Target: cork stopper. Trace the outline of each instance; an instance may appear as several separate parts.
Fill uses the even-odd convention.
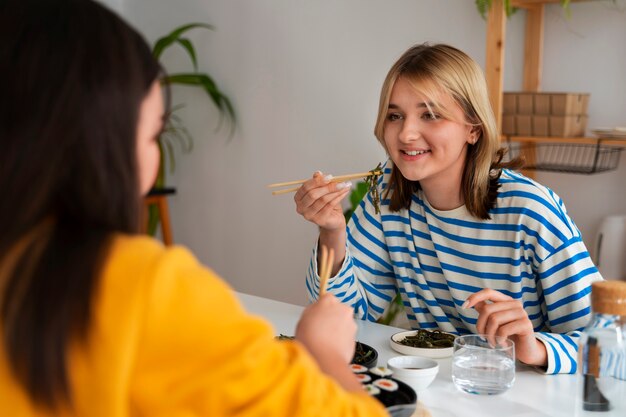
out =
[[[626,316],[626,282],[616,281],[600,281],[592,283],[591,302],[593,311],[597,313]]]

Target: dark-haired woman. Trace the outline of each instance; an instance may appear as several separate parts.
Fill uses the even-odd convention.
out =
[[[349,193],[346,184],[337,185],[318,172],[295,195],[298,212],[320,227],[319,243],[334,249],[337,255],[328,289],[351,306],[359,318],[375,320],[383,313],[397,293],[401,295],[408,320],[413,328],[435,328],[458,334],[476,333],[509,337],[515,341],[516,357],[523,362],[542,367],[548,373],[572,373],[576,371],[577,349],[576,339],[590,317],[590,284],[601,277],[591,260],[576,226],[568,215],[561,199],[551,190],[511,170],[515,163],[503,163],[498,134],[482,70],[468,55],[450,45],[423,45],[413,46],[392,66],[383,85],[375,134],[389,156],[379,183],[379,194],[383,196],[379,211],[369,196],[363,200],[346,227],[339,202]],[[309,297],[314,300],[318,294],[317,254],[314,250],[306,280]]]
[[[347,366],[353,353],[356,328],[350,310],[329,294],[305,310],[296,331],[297,342],[278,342],[270,325],[244,311],[227,285],[183,248],[167,248],[137,233],[141,198],[154,181],[159,158],[156,141],[163,124],[164,104],[158,80],[160,69],[143,38],[111,12],[92,0],[5,0],[0,5],[0,169],[0,416],[81,416],[98,417],[161,416],[384,416],[385,409],[365,392]]]

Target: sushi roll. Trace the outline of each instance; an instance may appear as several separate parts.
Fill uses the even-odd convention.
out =
[[[369,370],[372,374],[382,377],[390,376],[393,372],[390,369],[383,366],[377,366],[379,367],[374,367]]]
[[[368,371],[368,367],[367,369],[365,366],[357,364],[351,364],[350,367],[353,373],[359,374],[360,373],[364,373]]]
[[[397,391],[398,389],[398,383],[390,379],[385,378],[381,378],[376,380],[371,384],[376,387],[389,392]]]
[[[380,389],[371,384],[369,384],[364,386],[365,390],[371,395],[374,396],[380,394]]]
[[[372,380],[371,376],[365,373],[357,373],[356,376],[359,381],[363,384],[370,382]]]

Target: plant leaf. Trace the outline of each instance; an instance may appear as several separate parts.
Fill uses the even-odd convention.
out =
[[[169,84],[178,84],[194,86],[198,86],[204,89],[204,90],[211,99],[219,111],[221,116],[226,116],[231,126],[231,135],[234,128],[234,124],[236,123],[236,115],[231,102],[218,88],[216,84],[208,74],[204,73],[178,73],[176,74],[171,74],[164,77],[163,82]]]
[[[487,13],[491,5],[491,0],[475,0],[475,3],[478,10],[483,19],[486,19],[487,15]]]
[[[369,190],[369,186],[365,181],[361,181],[356,184],[355,188],[351,192],[349,198],[351,205],[352,206],[344,211],[344,216],[347,222],[356,208],[362,200]]]
[[[211,25],[203,23],[191,23],[178,27],[168,34],[158,39],[155,43],[152,53],[155,58],[159,59],[164,50],[173,44],[177,42],[182,34],[189,30],[196,28],[204,28],[210,30],[214,30],[214,27]]]
[[[485,19],[486,19],[489,11],[492,5],[493,0],[475,0],[475,4],[480,15]],[[507,18],[514,14],[517,10],[517,8],[513,7],[510,0],[494,0],[497,1],[501,1],[504,3],[504,7]],[[568,0],[560,0],[563,1],[570,1]]]
[[[194,46],[190,40],[186,38],[180,38],[176,40],[187,52],[192,62],[195,71],[199,70],[198,69],[197,62],[197,58]]]

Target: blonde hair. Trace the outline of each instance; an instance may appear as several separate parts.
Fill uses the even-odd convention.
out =
[[[482,71],[476,62],[463,52],[451,46],[443,44],[430,45],[420,44],[410,48],[397,60],[388,72],[381,91],[378,115],[374,131],[377,138],[388,153],[384,138],[384,128],[392,89],[399,77],[405,79],[420,93],[425,95],[433,103],[439,102],[433,98],[442,93],[449,95],[463,111],[465,120],[457,122],[467,123],[478,130],[477,141],[468,146],[462,180],[461,190],[467,210],[477,218],[489,219],[488,210],[495,206],[495,200],[497,196],[498,180],[502,168],[509,167],[516,168],[520,166],[520,161],[516,160],[509,163],[501,162],[505,152],[501,147],[495,119],[490,103],[485,79]],[[409,207],[412,193],[419,189],[419,183],[405,179],[395,165],[385,195],[391,198],[390,209],[394,211]],[[437,107],[437,112],[446,118],[450,118],[450,112]]]

